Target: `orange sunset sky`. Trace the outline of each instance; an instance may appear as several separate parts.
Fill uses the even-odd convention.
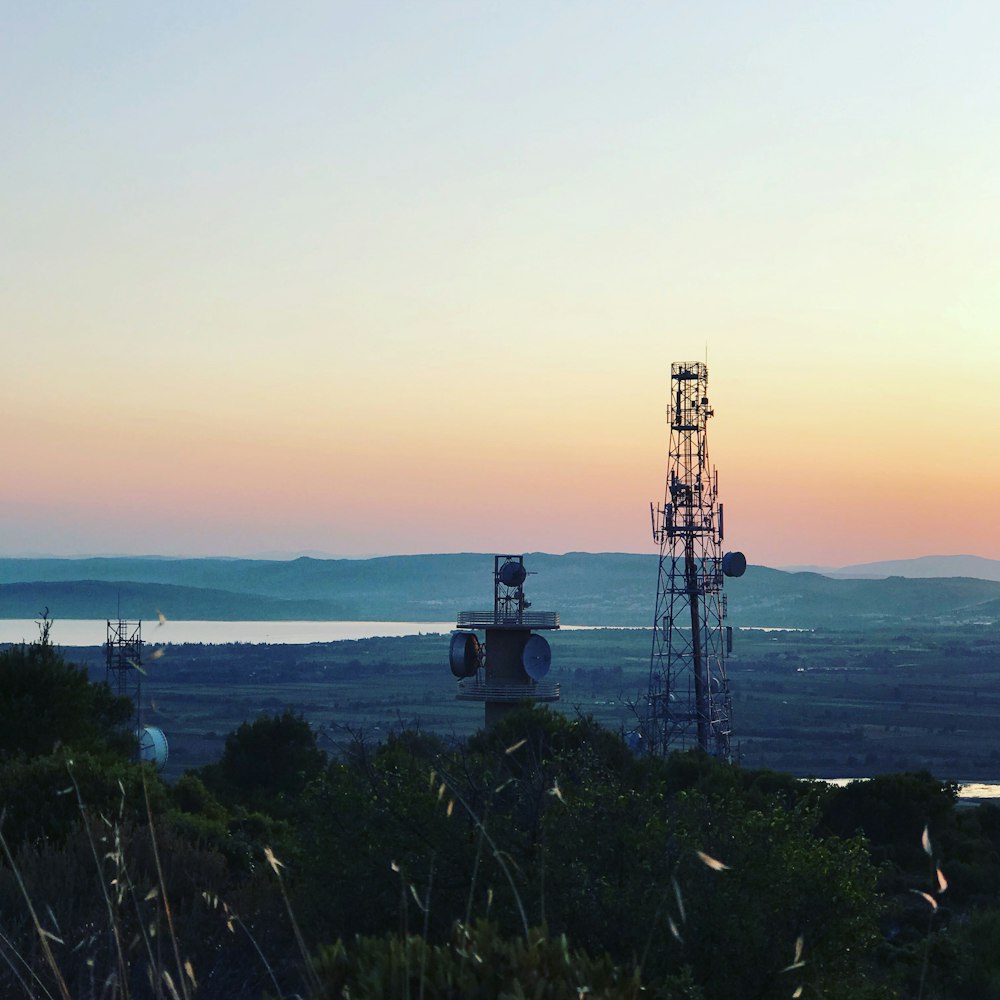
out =
[[[727,542],[757,563],[838,565],[943,552],[1000,557],[1000,30],[1000,5],[968,2],[582,3],[98,3],[10,5],[6,12],[0,188],[4,389],[0,397],[0,555],[325,553],[346,556],[443,551],[651,551],[648,501],[663,498],[670,362],[709,360],[710,448],[726,509]]]

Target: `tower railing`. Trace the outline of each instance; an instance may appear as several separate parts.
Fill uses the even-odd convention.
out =
[[[461,700],[515,703],[526,700],[542,702],[560,701],[561,688],[558,683],[537,682],[526,684],[491,684],[473,678],[458,681],[456,699]]]
[[[507,627],[556,629],[561,626],[558,612],[538,611],[523,611],[506,614],[489,609],[458,612],[456,625],[460,628],[473,628]]]

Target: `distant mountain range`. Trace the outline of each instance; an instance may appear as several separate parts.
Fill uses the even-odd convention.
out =
[[[910,578],[965,577],[985,580],[1000,581],[1000,561],[972,555],[934,555],[907,559],[882,561],[834,568],[814,566],[797,566],[781,567],[788,572],[813,572],[836,578],[854,578],[877,579],[895,576]]]
[[[304,557],[289,561],[234,559],[167,559],[156,557],[0,559],[0,618],[35,618],[46,606],[52,618],[116,618],[155,620],[158,611],[177,620],[323,620],[450,621],[458,611],[491,607],[493,556],[465,553],[363,559],[319,559]],[[959,623],[1000,621],[1000,562],[958,555],[873,564],[830,572],[791,572],[752,566],[744,577],[726,582],[730,624],[737,626],[830,628],[913,622]],[[649,626],[653,616],[657,571],[656,555],[571,553],[563,555],[535,553],[524,556],[530,575],[524,588],[535,609],[558,611],[566,624]],[[959,566],[997,574],[996,579],[957,574]],[[943,568],[947,576],[931,576],[935,567]]]

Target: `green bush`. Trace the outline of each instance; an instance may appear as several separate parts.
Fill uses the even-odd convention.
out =
[[[39,641],[28,644],[13,645],[0,651],[0,759],[21,755],[29,757],[51,754],[58,747],[68,747],[110,758],[128,758],[135,749],[135,735],[125,726],[134,710],[131,699],[114,696],[107,685],[91,683],[85,668],[68,663],[48,639],[49,623],[46,619],[42,626]]]
[[[665,1000],[700,1000],[702,994],[689,982],[676,981],[653,995],[643,989],[638,970],[625,971],[615,965],[607,955],[594,957],[570,946],[565,936],[549,937],[544,930],[533,929],[527,937],[504,937],[492,923],[479,921],[468,927],[456,922],[449,941],[435,946],[416,936],[359,937],[346,946],[341,942],[320,949],[314,963],[325,997],[371,998],[421,996],[429,1000],[577,1000],[582,996],[612,1000],[628,1000],[655,995]]]

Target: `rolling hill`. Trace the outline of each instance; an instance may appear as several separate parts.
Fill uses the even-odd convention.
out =
[[[985,580],[1000,581],[1000,560],[990,559],[972,555],[932,555],[908,559],[883,561],[847,566],[834,570],[824,570],[824,574],[836,577],[871,578],[882,578],[892,576],[912,578],[966,577]]]
[[[106,558],[98,559],[0,559],[0,618],[32,618],[47,606],[54,618],[108,618],[120,614],[128,619],[152,619],[159,609],[174,619],[239,620],[354,620],[449,621],[457,611],[489,607],[492,599],[492,555],[465,553],[350,560],[301,558],[289,561],[225,559]],[[1000,620],[1000,582],[962,577],[936,578],[838,579],[812,572],[792,573],[754,566],[742,578],[726,582],[730,624],[737,626],[832,628],[923,621],[945,624]],[[652,620],[658,558],[654,555],[573,553],[562,555],[535,553],[524,557],[530,574],[525,591],[536,609],[557,610],[566,624],[648,626]]]

